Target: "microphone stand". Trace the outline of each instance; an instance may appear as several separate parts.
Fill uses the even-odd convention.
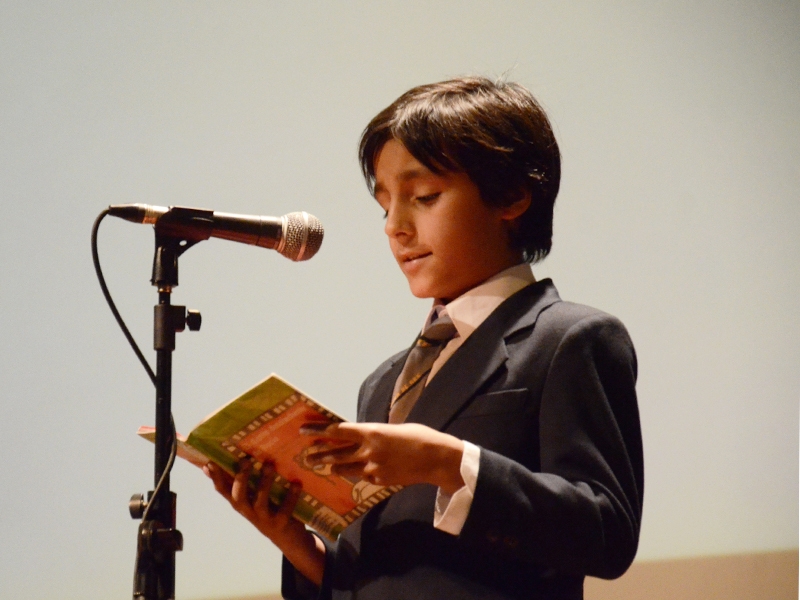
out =
[[[175,334],[188,328],[195,331],[200,329],[201,317],[197,311],[187,311],[185,306],[171,305],[171,292],[178,284],[178,257],[197,242],[208,237],[201,234],[194,240],[165,233],[169,225],[167,221],[162,228],[156,223],[155,250],[151,282],[158,289],[158,303],[154,308],[154,347],[157,353],[156,390],[156,422],[154,490],[150,492],[146,502],[141,494],[133,495],[129,506],[132,518],[143,519],[138,529],[137,550],[133,595],[133,600],[173,600],[175,596],[175,553],[183,548],[183,536],[176,528],[176,494],[170,491],[169,473],[171,453],[175,442],[175,431],[171,413],[172,357],[175,346]]]

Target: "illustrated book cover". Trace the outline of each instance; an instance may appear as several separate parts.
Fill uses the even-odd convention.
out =
[[[185,438],[178,436],[178,456],[201,468],[211,460],[233,475],[240,460],[249,457],[254,461],[254,479],[264,462],[273,462],[278,476],[270,492],[271,499],[278,504],[285,494],[291,480],[302,480],[303,490],[294,512],[295,517],[330,540],[335,540],[343,529],[375,505],[399,490],[401,486],[383,487],[363,480],[343,477],[332,473],[330,465],[309,465],[305,458],[313,442],[312,438],[299,434],[300,426],[311,423],[344,422],[341,417],[301,392],[273,373],[263,381],[219,409],[204,420]],[[155,441],[155,428],[142,426],[137,433],[150,441]]]

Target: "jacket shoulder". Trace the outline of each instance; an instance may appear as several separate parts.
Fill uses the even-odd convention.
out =
[[[599,331],[617,331],[627,336],[627,329],[620,319],[599,309],[585,305],[567,301],[559,301],[552,304],[542,311],[536,323],[536,327],[559,330],[565,334],[569,333],[576,334],[584,330]]]

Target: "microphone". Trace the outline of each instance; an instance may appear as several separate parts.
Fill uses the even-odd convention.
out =
[[[140,204],[109,205],[109,214],[136,223],[153,224],[158,233],[193,241],[201,241],[213,237],[274,249],[284,256],[294,261],[307,260],[314,256],[321,246],[324,230],[320,220],[305,212],[294,212],[278,217],[240,215],[186,207],[163,207]]]

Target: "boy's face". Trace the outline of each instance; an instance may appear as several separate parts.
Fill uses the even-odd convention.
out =
[[[429,297],[448,302],[501,271],[522,261],[521,253],[510,248],[508,233],[508,224],[526,209],[529,202],[517,203],[509,207],[491,207],[483,202],[477,187],[465,173],[446,172],[436,175],[412,156],[400,142],[390,139],[379,153],[375,162],[375,198],[386,212],[385,229],[393,255],[407,278],[412,293],[419,298]]]

